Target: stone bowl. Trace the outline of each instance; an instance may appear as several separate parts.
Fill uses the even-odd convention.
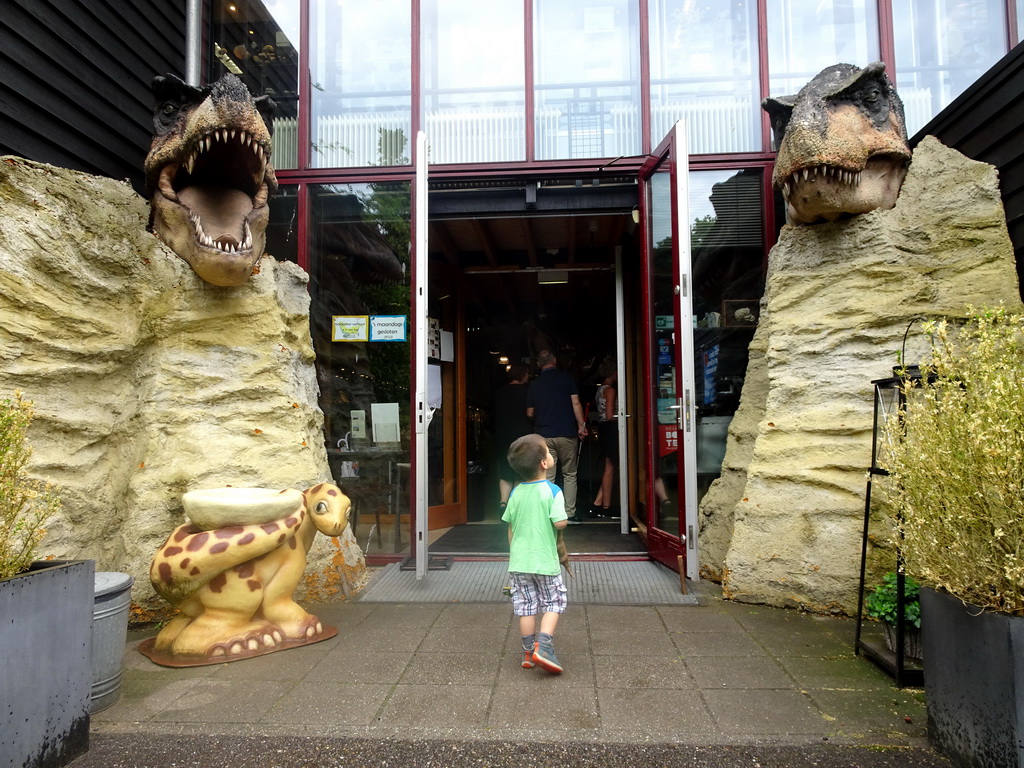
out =
[[[282,489],[225,487],[190,491],[184,494],[182,498],[185,514],[193,524],[202,530],[214,530],[226,527],[267,523],[281,519],[300,510],[304,502],[302,493],[294,489]]]

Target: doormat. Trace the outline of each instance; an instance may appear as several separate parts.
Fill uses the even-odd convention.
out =
[[[508,583],[508,561],[455,561],[448,571],[428,571],[421,580],[417,580],[415,571],[402,571],[399,563],[391,563],[380,570],[356,600],[365,603],[510,603],[510,598],[502,592]],[[574,561],[572,565],[576,578],[570,578],[563,573],[569,604],[613,605],[698,605],[697,595],[689,588],[687,595],[681,592],[679,574],[652,561]]]

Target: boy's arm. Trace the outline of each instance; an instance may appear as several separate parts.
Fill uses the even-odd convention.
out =
[[[568,523],[568,519],[563,519],[556,522],[552,522],[553,527],[558,530],[564,529]],[[510,542],[511,540],[511,527],[510,529]]]
[[[510,546],[512,541],[513,535],[513,531],[512,526],[510,523],[508,526],[508,539]]]

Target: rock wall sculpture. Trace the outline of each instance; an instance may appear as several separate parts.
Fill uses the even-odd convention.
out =
[[[22,390],[36,405],[30,471],[57,483],[64,502],[62,515],[50,525],[43,551],[58,557],[96,559],[98,570],[125,571],[133,576],[133,618],[139,620],[166,615],[166,603],[154,593],[148,579],[151,556],[182,519],[182,497],[187,491],[228,485],[276,488],[309,488],[330,479],[309,328],[308,275],[294,264],[264,257],[259,273],[238,287],[216,287],[200,279],[186,263],[146,230],[148,203],[123,182],[3,156],[0,169],[0,391]],[[316,538],[298,594],[306,599],[329,600],[353,594],[366,580],[365,560],[348,528],[340,536]]]
[[[855,612],[866,472],[870,459],[873,380],[891,375],[909,325],[916,317],[963,316],[967,303],[1020,305],[1014,258],[994,167],[973,161],[928,136],[916,149],[900,195],[892,210],[877,210],[848,220],[811,226],[785,226],[770,255],[767,281],[740,407],[730,427],[723,471],[700,505],[700,555],[703,573],[722,580],[726,595],[745,601],[844,613]],[[912,363],[923,350],[924,339],[911,332],[904,359]]]

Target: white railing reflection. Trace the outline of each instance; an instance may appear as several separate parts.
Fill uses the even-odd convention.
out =
[[[464,110],[446,109],[427,112],[424,127],[430,143],[430,162],[437,164],[523,161],[525,157],[525,117],[521,107]],[[651,105],[652,139],[659,140],[679,118],[687,118],[690,150],[693,155],[760,151],[760,107],[747,96],[718,96],[676,100]],[[583,154],[577,149],[583,128],[575,127],[560,108],[539,108],[535,125],[536,155],[539,159],[567,159],[576,156],[617,157],[639,154],[641,128],[638,110],[634,105],[614,105],[599,122],[586,126],[588,147]],[[408,139],[410,129],[408,115],[400,112],[365,112],[316,117],[312,146],[314,168],[381,166],[381,131],[400,131]],[[296,126],[294,118],[275,119],[275,168],[296,168]],[[918,124],[929,98],[927,92],[904,98],[909,124]],[[385,149],[394,158],[394,147]],[[401,154],[408,161],[408,147]],[[602,141],[593,141],[595,131]]]

